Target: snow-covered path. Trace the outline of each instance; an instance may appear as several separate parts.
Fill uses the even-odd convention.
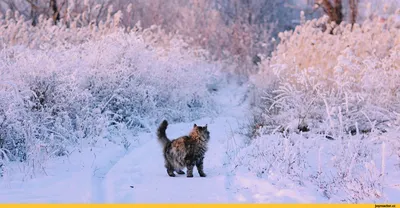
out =
[[[157,127],[153,127],[152,133],[143,133],[131,138],[134,143],[128,151],[120,144],[115,144],[107,139],[99,140],[95,147],[76,148],[73,153],[65,157],[50,158],[45,162],[44,173],[34,173],[23,168],[30,167],[20,163],[11,164],[9,169],[4,176],[0,178],[0,203],[297,203],[336,202],[325,198],[313,185],[306,182],[300,185],[286,178],[281,178],[272,174],[269,178],[260,177],[242,165],[237,168],[238,160],[243,152],[247,155],[248,146],[244,144],[245,139],[239,132],[248,121],[247,103],[243,91],[227,88],[225,92],[215,95],[221,110],[218,115],[203,118],[192,122],[182,123],[170,123],[167,130],[167,135],[171,139],[187,134],[195,123],[199,125],[208,124],[210,135],[209,148],[205,156],[204,167],[207,177],[200,178],[195,168],[193,178],[188,178],[183,174],[173,178],[168,176],[165,170],[161,147],[158,143],[155,133]],[[397,178],[388,192],[388,198],[397,200],[399,191]],[[257,165],[267,162],[262,157],[258,158],[243,156],[242,162]],[[250,162],[257,158],[257,164]]]
[[[233,90],[227,87],[226,91],[220,92],[217,99],[222,110],[216,117],[205,118],[187,123],[170,124],[167,130],[168,137],[172,139],[187,134],[195,123],[202,125],[208,124],[211,136],[209,147],[205,157],[204,166],[207,178],[200,178],[195,168],[194,178],[188,178],[184,175],[179,175],[174,178],[168,176],[163,164],[162,150],[155,136],[155,127],[152,133],[143,133],[138,136],[139,144],[127,151],[120,145],[113,144],[106,141],[99,142],[96,147],[86,148],[79,152],[75,151],[70,156],[51,159],[46,162],[45,174],[34,174],[32,178],[24,173],[22,164],[14,164],[8,173],[0,181],[0,203],[29,203],[33,202],[38,203],[156,203],[160,202],[169,203],[221,203],[234,202],[232,192],[229,188],[232,182],[228,173],[227,147],[229,150],[235,142],[234,133],[243,122],[246,114],[246,105],[243,98],[244,92],[237,89]]]
[[[59,159],[47,168],[48,176],[42,176],[24,181],[14,180],[0,182],[0,202],[5,203],[15,202],[56,203],[226,203],[234,201],[229,188],[231,182],[227,170],[226,150],[232,135],[232,130],[237,128],[238,120],[233,117],[219,117],[215,119],[205,118],[194,122],[200,125],[208,124],[211,134],[211,138],[204,162],[204,167],[207,177],[202,179],[195,169],[193,178],[188,178],[184,175],[178,175],[174,179],[168,176],[164,167],[162,150],[153,133],[141,134],[139,139],[144,143],[126,152],[123,148],[113,145],[108,145],[101,149],[74,154],[71,158]],[[188,133],[194,123],[181,123],[179,124],[170,124],[167,133],[171,139]]]
[[[221,111],[216,115],[185,123],[170,123],[167,130],[167,135],[171,139],[188,134],[194,123],[201,125],[208,124],[210,135],[209,148],[205,155],[204,168],[207,178],[199,177],[196,167],[193,178],[187,178],[185,174],[172,178],[167,175],[162,154],[162,148],[157,141],[155,132],[157,127],[153,127],[150,133],[143,133],[131,138],[134,143],[128,151],[121,145],[105,140],[99,140],[95,147],[88,147],[77,149],[67,157],[59,157],[48,160],[45,165],[46,174],[37,174],[30,178],[23,169],[23,163],[14,165],[11,171],[0,179],[0,203],[268,203],[277,202],[308,203],[318,201],[317,193],[304,187],[292,186],[290,181],[281,186],[271,181],[259,178],[245,170],[233,169],[235,156],[244,145],[245,138],[239,132],[241,127],[247,123],[249,114],[244,88],[227,88],[215,95]]]
[[[206,155],[204,163],[207,176],[206,178],[200,178],[195,169],[193,178],[187,178],[186,175],[178,175],[174,179],[168,176],[165,169],[160,145],[157,143],[155,135],[151,134],[142,135],[149,141],[131,153],[127,155],[114,166],[106,176],[105,181],[105,202],[113,203],[117,202],[122,203],[210,203],[226,203],[231,201],[229,193],[227,190],[227,178],[226,167],[224,169],[226,144],[232,124],[237,121],[233,118],[220,117],[215,120],[207,119],[203,119],[194,122],[200,125],[208,124],[211,134],[211,139],[209,143],[209,149]],[[167,134],[171,139],[188,133],[193,124],[187,123],[182,124],[171,124],[167,130]]]
[[[207,175],[205,178],[200,178],[195,168],[193,178],[187,178],[186,175],[178,175],[172,178],[167,175],[162,154],[162,149],[157,140],[155,134],[155,129],[150,133],[140,135],[140,141],[144,141],[144,144],[136,148],[116,163],[104,178],[102,186],[104,191],[104,202],[109,203],[223,203],[235,201],[232,197],[232,193],[229,189],[231,183],[229,174],[226,166],[229,162],[227,159],[227,148],[231,148],[235,133],[234,133],[239,127],[246,115],[246,104],[243,99],[244,92],[239,90],[231,91],[228,88],[226,92],[220,92],[222,96],[217,99],[222,110],[220,115],[215,118],[205,118],[188,123],[170,124],[167,130],[167,136],[171,139],[188,134],[194,123],[201,125],[208,124],[211,138],[208,147],[204,162],[204,170]]]

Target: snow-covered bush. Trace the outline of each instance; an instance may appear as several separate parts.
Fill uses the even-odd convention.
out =
[[[103,21],[97,26],[87,23],[88,24],[83,24],[80,19],[82,17],[78,17],[72,21],[67,25],[62,22],[57,25],[53,25],[52,19],[47,19],[43,16],[39,17],[37,25],[33,26],[21,15],[17,12],[13,12],[9,9],[3,19],[0,13],[0,34],[2,34],[0,38],[0,47],[3,48],[10,45],[24,45],[33,48],[47,49],[59,46],[63,46],[67,47],[71,44],[78,44],[83,43],[89,40],[99,39],[104,35],[112,33],[119,29],[120,22],[118,21],[119,17],[119,13],[115,13],[114,15],[109,14],[110,17]]]
[[[102,27],[115,24],[122,25],[127,28],[133,28],[139,21],[144,28],[148,28],[154,25],[158,25],[172,33],[179,33],[185,36],[186,41],[190,41],[191,45],[196,45],[207,49],[214,58],[219,59],[226,58],[230,56],[239,56],[240,60],[239,64],[245,61],[252,61],[247,57],[253,57],[259,53],[270,52],[273,48],[270,42],[271,35],[275,36],[280,30],[290,28],[293,24],[292,19],[299,11],[285,5],[293,0],[284,2],[277,0],[230,1],[212,0],[202,0],[192,1],[172,0],[168,1],[160,0],[120,0],[116,1],[90,0],[81,1],[77,0],[55,0],[57,8],[50,8],[49,0],[37,0],[30,2],[23,0],[15,0],[13,1],[1,1],[0,6],[0,20],[3,12],[8,20],[13,16],[17,16],[16,21],[23,18],[29,21],[25,24],[40,22],[47,18],[46,24],[54,24],[67,25],[73,28],[77,27],[96,26]],[[59,21],[54,21],[54,9],[56,9],[59,16]],[[21,36],[21,32],[16,32],[17,36]],[[10,37],[15,40],[21,37]],[[44,34],[44,38],[52,38]],[[44,31],[42,26],[37,26]],[[69,31],[65,31],[68,36]],[[76,37],[68,37],[74,39]]]
[[[26,161],[36,168],[40,168],[37,161],[43,161],[52,156],[66,154],[71,146],[78,144],[84,145],[93,144],[103,138],[120,143],[127,147],[131,141],[127,141],[124,135],[144,131],[152,131],[163,118],[173,122],[185,122],[215,113],[218,109],[213,100],[209,86],[216,83],[221,77],[219,73],[222,66],[216,62],[212,63],[203,58],[204,51],[189,48],[178,36],[167,35],[158,26],[143,30],[139,29],[128,32],[123,29],[114,28],[106,33],[96,33],[91,37],[90,28],[65,28],[49,25],[44,27],[50,40],[41,40],[44,31],[27,26],[31,39],[22,39],[16,43],[4,42],[0,51],[0,149],[1,159]],[[2,28],[3,37],[11,37],[15,26]],[[32,45],[32,39],[39,42],[38,47]]]
[[[301,186],[313,185],[325,199],[336,202],[384,202],[387,196],[386,189],[398,174],[398,162],[400,146],[396,132],[400,129],[399,116],[400,100],[400,25],[398,12],[385,19],[379,18],[369,19],[353,28],[345,22],[338,26],[327,22],[326,17],[305,22],[293,31],[286,31],[280,34],[280,43],[272,55],[261,62],[260,73],[252,77],[256,124],[251,143],[239,153],[234,163],[236,169],[245,169],[271,181],[278,183],[289,179]]]
[[[372,18],[378,16],[383,19],[387,18],[390,15],[396,13],[396,11],[400,6],[400,2],[396,0],[360,0],[358,3],[358,20],[364,20],[370,18]]]
[[[382,23],[379,19],[369,20],[360,25],[355,25],[352,31],[350,26],[344,23],[334,28],[332,35],[329,28],[333,26],[326,22],[326,17],[316,20],[311,20],[291,31],[287,31],[280,34],[281,41],[272,57],[263,61],[260,73],[254,77],[253,82],[260,93],[256,96],[262,96],[266,99],[257,99],[258,104],[264,105],[267,118],[268,126],[280,129],[288,129],[313,130],[319,132],[324,132],[333,136],[339,136],[342,132],[370,131],[377,129],[383,130],[387,126],[393,125],[399,107],[400,51],[400,23],[397,19],[399,14],[390,17]],[[268,90],[265,95],[262,90]]]
[[[323,136],[312,134],[283,134],[263,135],[252,140],[250,144],[239,151],[231,166],[232,170],[236,172],[250,172],[262,180],[266,180],[278,187],[285,189],[293,186],[306,188],[320,194],[319,203],[326,202],[365,203],[378,202],[385,203],[390,192],[390,188],[398,176],[398,159],[395,155],[399,150],[398,137],[394,132],[388,137],[383,137],[376,134],[368,136],[363,135],[349,136],[342,140],[327,140]]]

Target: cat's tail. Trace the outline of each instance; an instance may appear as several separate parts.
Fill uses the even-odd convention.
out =
[[[162,145],[163,149],[166,145],[166,144],[170,142],[171,141],[167,138],[166,134],[166,130],[168,125],[168,122],[165,120],[164,119],[158,128],[157,132],[157,136],[159,143]]]

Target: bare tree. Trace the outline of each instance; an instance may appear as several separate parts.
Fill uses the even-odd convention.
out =
[[[325,13],[329,16],[330,20],[331,21],[337,23],[335,24],[339,24],[343,21],[344,15],[342,10],[343,8],[343,4],[342,0],[317,0],[316,5],[324,10]],[[358,4],[359,0],[349,0],[350,14],[350,22],[352,26],[355,24],[358,14]]]
[[[330,20],[331,21],[337,23],[335,24],[339,24],[343,21],[343,17],[342,8],[343,8],[342,4],[342,0],[334,0],[334,2],[332,2],[328,0],[319,0],[315,3],[320,7],[322,7],[322,8],[327,15],[329,16]]]
[[[38,21],[39,11],[39,7],[37,6],[38,2],[37,0],[25,0],[30,4],[31,8],[30,16],[32,20],[32,25],[35,26],[37,25]]]
[[[61,18],[61,10],[65,4],[67,4],[68,0],[64,0],[60,5],[60,1],[54,0],[0,0],[0,11],[4,11],[9,10],[13,12],[17,12],[25,17],[26,19],[31,20],[33,26],[36,26],[38,22],[38,16],[43,15],[47,18],[51,18],[54,24],[57,24]]]
[[[50,7],[52,10],[52,15],[53,23],[56,24],[57,24],[57,23],[60,19],[60,14],[59,10],[57,6],[57,1],[55,0],[50,0]]]
[[[354,24],[355,24],[357,16],[358,16],[358,4],[359,0],[349,0],[350,10],[350,23],[352,24],[352,28]]]

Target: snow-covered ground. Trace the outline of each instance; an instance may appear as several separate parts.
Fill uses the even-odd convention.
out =
[[[248,112],[243,89],[227,89],[218,95],[218,100],[221,107],[221,112],[218,117],[203,118],[189,123],[170,124],[167,130],[167,135],[172,138],[187,134],[192,127],[194,123],[201,125],[208,124],[211,134],[211,139],[204,163],[207,178],[200,178],[195,170],[195,178],[188,178],[184,175],[179,175],[174,178],[168,176],[164,166],[161,148],[157,142],[154,128],[152,133],[142,133],[137,136],[137,142],[128,151],[121,146],[104,141],[93,148],[87,148],[81,152],[73,152],[71,155],[49,160],[43,173],[40,173],[33,178],[28,178],[22,173],[23,164],[13,164],[4,177],[0,180],[0,202],[5,203],[102,203],[206,203],[255,202],[281,201],[296,202],[313,202],[314,198],[298,191],[286,189],[279,190],[271,183],[244,172],[235,174],[230,169],[232,155],[240,149],[244,140],[238,132],[241,125],[246,122]]]
[[[23,164],[11,164],[4,176],[0,181],[0,202],[5,203],[19,202],[34,203],[139,203],[154,203],[158,202],[171,203],[185,202],[189,203],[216,202],[227,202],[242,201],[242,197],[236,194],[232,186],[233,179],[227,167],[230,162],[227,158],[226,151],[235,139],[240,141],[239,136],[236,132],[248,113],[244,99],[244,89],[227,89],[219,94],[218,100],[222,110],[218,117],[203,118],[193,122],[187,123],[171,124],[167,130],[168,137],[172,138],[187,134],[194,122],[200,125],[208,124],[211,134],[211,139],[205,161],[205,171],[208,176],[204,179],[195,174],[195,178],[188,178],[184,175],[174,178],[168,176],[164,167],[161,148],[157,142],[154,132],[139,134],[136,138],[138,142],[132,145],[128,151],[121,146],[105,141],[98,143],[95,148],[87,148],[80,152],[74,152],[68,156],[52,159],[47,162],[43,171],[30,178],[23,174]]]
[[[262,59],[253,75],[253,67],[235,63],[242,59],[210,60],[208,52],[187,43],[183,39],[156,26],[142,30],[139,26],[130,32],[118,27],[120,12],[116,12],[114,17],[108,16],[107,23],[93,31],[93,26],[71,27],[43,23],[33,27],[16,13],[14,20],[8,11],[5,19],[0,18],[0,32],[4,37],[0,40],[0,203],[20,202],[65,203],[154,203],[158,202],[217,203],[231,202],[248,203],[400,203],[400,78],[400,50],[399,13],[380,18],[372,18],[353,28],[343,23],[333,30],[334,36],[320,28],[331,28],[331,23],[327,17],[307,21],[296,27],[295,31],[285,31],[279,35],[279,44],[269,59]],[[211,138],[204,165],[207,177],[187,178],[184,174],[174,178],[168,176],[163,164],[162,150],[156,140],[157,123],[164,119],[169,120],[168,137],[174,138],[188,133],[194,124],[210,126]],[[239,75],[249,75],[248,88],[231,83]]]
[[[21,174],[26,172],[23,164],[12,164],[0,182],[0,203],[157,203],[322,203],[340,202],[335,196],[330,200],[322,195],[319,189],[306,180],[302,185],[284,177],[277,172],[270,172],[266,178],[257,174],[257,169],[270,161],[262,157],[252,157],[251,153],[260,153],[264,151],[255,149],[263,144],[244,145],[246,139],[239,133],[242,125],[246,123],[248,111],[244,88],[228,88],[219,92],[217,99],[221,108],[220,114],[215,117],[206,117],[192,122],[171,124],[167,130],[167,135],[172,138],[187,134],[194,123],[201,125],[208,124],[211,134],[211,138],[205,160],[205,166],[206,178],[200,178],[195,170],[195,178],[188,178],[184,175],[179,175],[174,178],[168,176],[164,167],[161,148],[155,138],[155,127],[151,133],[142,133],[133,138],[136,142],[126,151],[122,146],[106,141],[100,142],[91,148],[85,148],[80,152],[76,151],[67,156],[49,160],[42,171],[30,178],[31,174]],[[400,189],[393,173],[384,191],[389,202],[398,202],[400,194]],[[308,159],[309,164],[318,159],[314,157]],[[302,144],[303,151],[307,151],[309,146]],[[283,164],[275,163],[274,165],[280,166]],[[391,167],[395,164],[385,164]],[[266,142],[271,142],[267,140],[260,140]]]

